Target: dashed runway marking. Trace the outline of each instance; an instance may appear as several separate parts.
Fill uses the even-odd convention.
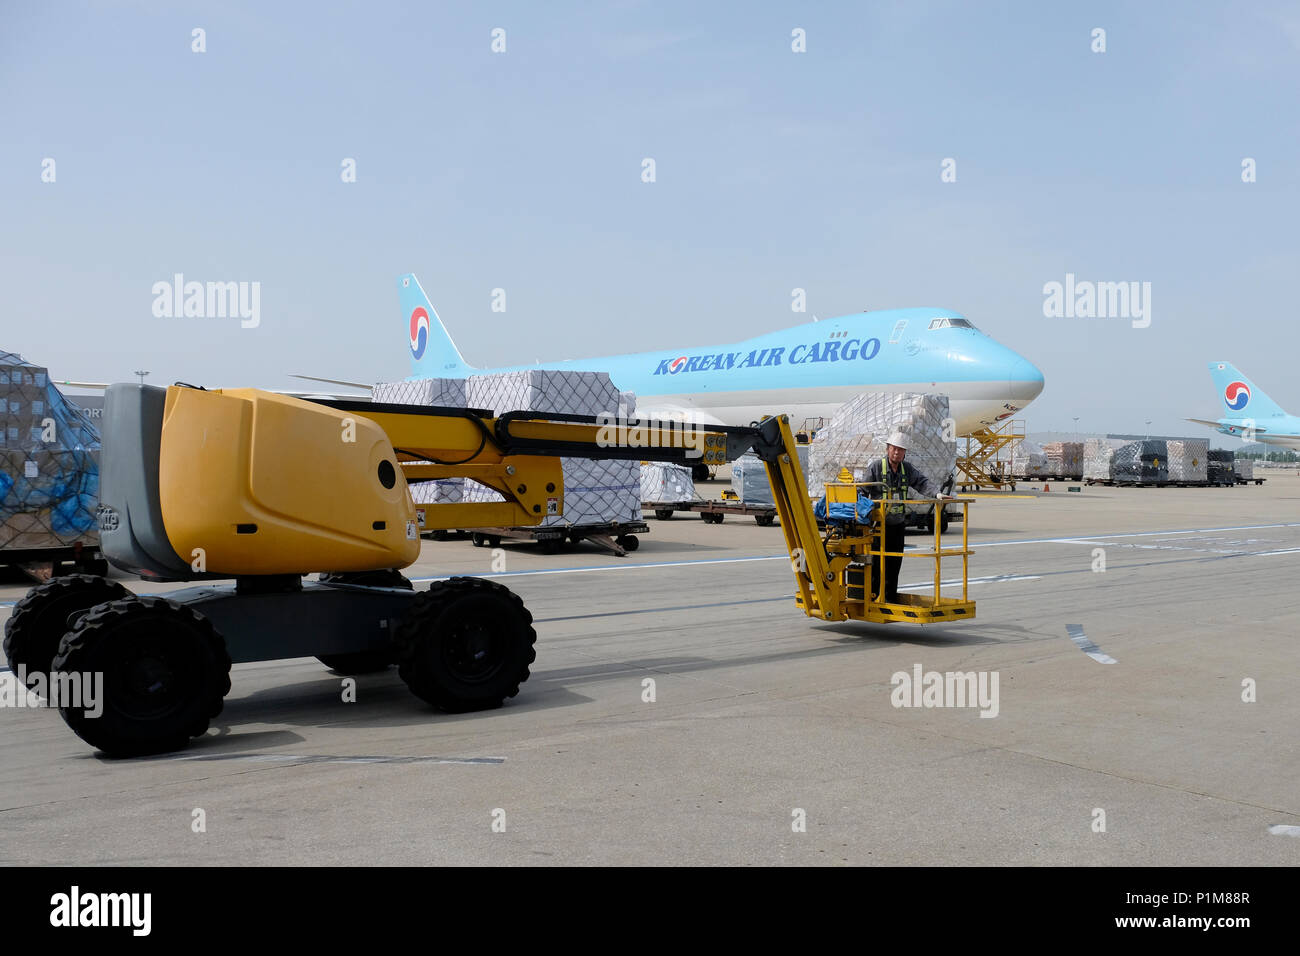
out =
[[[1073,624],[1067,624],[1066,629],[1069,636],[1074,643],[1089,656],[1100,663],[1109,664],[1118,663],[1115,659],[1101,651],[1097,645],[1087,638],[1081,625]]]

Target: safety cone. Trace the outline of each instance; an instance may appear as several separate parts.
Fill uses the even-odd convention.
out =
[[[1045,483],[1043,491],[1046,492],[1050,492],[1050,488],[1048,484],[1046,483]]]

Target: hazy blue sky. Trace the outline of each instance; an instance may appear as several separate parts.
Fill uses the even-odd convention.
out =
[[[1047,389],[1026,411],[1030,430],[1081,429],[1209,434],[1179,420],[1218,415],[1205,362],[1228,358],[1292,412],[1300,412],[1295,291],[1300,275],[1300,6],[1280,3],[471,3],[4,3],[0,6],[0,280],[5,294],[1,344],[63,377],[118,381],[149,368],[152,381],[287,387],[291,371],[372,382],[405,377],[410,369],[394,277],[416,271],[469,362],[484,366],[723,342],[808,320],[790,311],[791,288],[807,288],[809,310],[821,316],[920,304],[956,309],[1044,370]],[[151,286],[179,272],[194,280],[261,282],[261,325],[242,329],[238,319],[155,318]],[[1151,282],[1151,327],[1137,330],[1125,319],[1045,319],[1043,286],[1070,273],[1084,280]],[[508,312],[490,311],[492,289],[506,289]],[[642,158],[655,158],[657,182],[641,182]],[[957,182],[941,183],[941,162],[956,159]],[[507,53],[491,52],[492,29],[505,29]],[[792,29],[806,30],[807,53],[792,53]],[[1244,157],[1256,160],[1258,182],[1242,183]],[[356,159],[357,182],[341,182],[343,159]],[[206,30],[206,53],[191,52],[193,28]],[[55,159],[56,182],[41,182],[43,159]],[[1106,53],[1091,51],[1096,27],[1106,30]]]

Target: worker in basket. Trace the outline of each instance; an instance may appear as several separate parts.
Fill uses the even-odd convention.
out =
[[[908,436],[896,429],[888,439],[885,457],[878,461],[873,461],[866,471],[864,482],[879,483],[878,496],[883,517],[882,551],[893,554],[885,557],[885,591],[880,599],[888,603],[898,603],[898,580],[904,546],[906,519],[906,501],[909,487],[920,497],[946,499],[952,497],[938,490],[919,470],[907,468],[904,461],[910,442]],[[872,595],[881,595],[880,568],[881,557],[877,555],[872,558]]]

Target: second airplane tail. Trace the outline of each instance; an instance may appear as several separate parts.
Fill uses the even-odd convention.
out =
[[[412,375],[419,378],[462,378],[474,371],[462,357],[414,274],[405,274],[397,280],[402,311],[408,332],[408,344],[410,351]]]
[[[1219,395],[1225,419],[1259,419],[1286,415],[1285,411],[1229,362],[1210,362],[1208,367]]]

